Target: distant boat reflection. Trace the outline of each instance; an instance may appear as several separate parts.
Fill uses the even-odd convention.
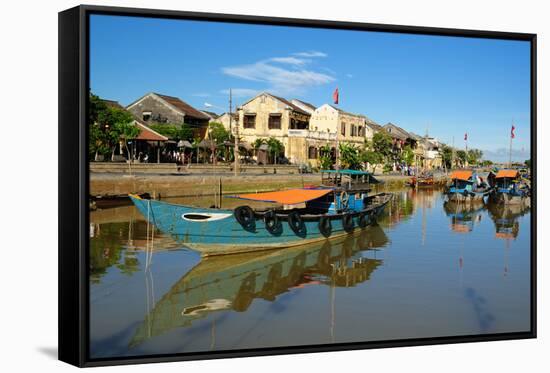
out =
[[[453,232],[458,233],[470,233],[474,228],[482,219],[482,212],[486,207],[483,201],[459,202],[452,202],[448,201],[444,203],[443,207],[446,214],[451,219],[451,223],[450,227]]]
[[[495,237],[499,239],[516,239],[519,233],[519,218],[530,211],[530,206],[523,204],[510,205],[496,204],[490,204],[488,208],[489,215],[494,223],[496,232]]]
[[[325,285],[333,287],[352,287],[369,279],[372,272],[382,264],[382,259],[363,258],[362,252],[382,247],[388,244],[388,239],[380,225],[374,225],[358,233],[344,238],[325,241],[322,245],[313,245],[254,253],[231,255],[205,258],[174,284],[171,288],[154,306],[136,332],[130,343],[130,347],[136,346],[148,339],[157,336],[174,329],[189,326],[194,321],[203,318],[212,313],[229,310],[245,312],[256,298],[273,301],[280,295],[294,288],[315,285]]]

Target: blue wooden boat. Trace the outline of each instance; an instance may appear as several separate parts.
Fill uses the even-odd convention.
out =
[[[368,196],[370,189],[363,183],[370,174],[365,172],[341,170],[334,174],[334,185],[295,189],[274,192],[236,195],[231,197],[246,200],[276,203],[276,207],[269,209],[254,209],[246,205],[231,209],[201,208],[141,198],[134,195],[129,196],[143,216],[160,230],[170,235],[191,249],[199,252],[204,256],[255,251],[296,246],[346,235],[357,229],[363,229],[374,222],[392,197],[388,192]],[[347,176],[352,181],[346,182]]]
[[[450,177],[451,181],[446,192],[447,200],[451,202],[458,202],[481,201],[491,193],[493,187],[478,178],[478,175],[471,170],[457,170],[452,172]]]
[[[495,177],[495,187],[490,198],[491,202],[499,204],[517,204],[530,205],[530,189],[528,185],[522,181],[520,174],[517,170],[512,170],[504,169],[498,171]]]

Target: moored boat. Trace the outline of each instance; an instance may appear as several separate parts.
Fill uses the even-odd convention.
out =
[[[451,181],[446,192],[447,200],[453,202],[483,201],[485,197],[489,195],[493,188],[485,182],[476,174],[471,170],[454,170],[450,177]]]
[[[409,182],[409,185],[414,188],[422,188],[431,187],[435,186],[435,183],[433,175],[421,175],[417,176],[412,176]]]
[[[342,170],[332,174],[334,183],[317,187],[296,189],[273,192],[235,195],[230,197],[253,201],[268,202],[276,204],[275,208],[265,209],[255,209],[246,205],[231,209],[201,208],[145,199],[132,195],[130,197],[140,212],[161,231],[170,235],[191,249],[199,252],[204,256],[255,251],[296,246],[351,234],[355,229],[363,229],[374,222],[392,197],[390,193],[369,194],[370,174],[365,172]]]
[[[499,204],[517,204],[530,205],[530,189],[527,183],[523,182],[519,172],[517,170],[503,169],[498,171],[495,177],[495,187],[490,197],[491,202]]]

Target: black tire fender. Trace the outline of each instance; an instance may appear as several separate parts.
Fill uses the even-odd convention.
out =
[[[342,224],[345,231],[349,232],[353,231],[354,227],[353,216],[350,214],[344,214],[342,217]]]
[[[358,226],[363,229],[367,226],[370,220],[370,215],[366,212],[360,214],[358,220]]]
[[[280,233],[281,229],[281,224],[277,215],[274,210],[270,210],[265,213],[263,218],[265,225],[266,230],[270,233],[272,234],[276,234]]]
[[[255,217],[254,212],[251,207],[244,205],[246,206],[240,206],[234,209],[234,215],[238,223],[246,229],[248,229],[252,228],[255,224]]]
[[[294,211],[295,212],[291,212],[288,216],[288,222],[289,226],[295,234],[300,235],[304,233],[305,229],[305,225],[301,216],[298,212]]]
[[[331,221],[328,216],[321,216],[320,220],[319,221],[319,230],[322,235],[327,238],[331,235],[332,231],[332,225]]]

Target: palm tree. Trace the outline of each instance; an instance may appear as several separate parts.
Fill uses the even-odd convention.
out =
[[[270,137],[267,141],[268,149],[269,154],[274,158],[274,163],[277,164],[277,158],[283,151],[284,147],[282,143],[274,137]]]

